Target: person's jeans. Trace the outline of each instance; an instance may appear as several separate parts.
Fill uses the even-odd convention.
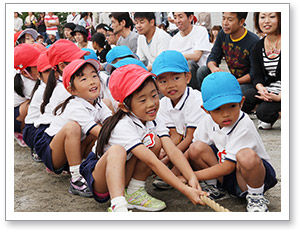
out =
[[[192,60],[188,60],[189,71],[191,72],[191,79],[189,84],[187,84],[193,88],[193,89],[197,89],[200,90],[199,85],[196,74],[197,74],[197,71],[199,68],[198,64],[194,61]]]

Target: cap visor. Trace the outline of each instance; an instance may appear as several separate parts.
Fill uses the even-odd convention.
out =
[[[242,99],[242,96],[240,95],[227,95],[229,96],[224,96],[216,98],[213,98],[209,100],[204,103],[203,102],[203,106],[207,111],[211,111],[216,109],[221,106],[225,104],[232,103],[240,103]]]

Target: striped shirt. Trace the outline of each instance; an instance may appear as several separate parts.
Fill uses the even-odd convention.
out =
[[[46,15],[44,19],[46,23],[47,22],[50,23],[54,23],[59,20],[58,16],[54,15]],[[50,31],[54,31],[57,32],[58,30],[57,26],[49,26],[51,27],[46,27],[46,32]]]

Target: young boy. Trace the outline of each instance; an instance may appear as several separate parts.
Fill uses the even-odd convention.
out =
[[[242,198],[246,197],[248,202],[247,207],[247,212],[267,212],[269,201],[264,198],[264,192],[276,185],[277,181],[275,172],[270,163],[270,157],[266,152],[262,141],[253,123],[246,113],[241,112],[241,108],[245,99],[242,94],[240,86],[237,80],[231,73],[225,72],[216,72],[207,76],[204,80],[201,88],[203,103],[202,107],[205,112],[210,115],[205,117],[195,131],[193,142],[188,151],[188,158],[192,166],[197,170],[195,173],[199,181],[205,181],[216,188],[218,178],[220,186],[231,194]]]
[[[159,116],[163,118],[169,131],[170,138],[179,149],[184,152],[188,149],[192,141],[194,132],[200,121],[206,114],[201,108],[202,101],[200,91],[192,89],[193,88],[187,86],[191,79],[191,75],[187,61],[181,52],[173,50],[168,50],[163,52],[154,60],[152,71],[157,77],[156,79],[157,85],[160,91],[164,96],[160,102]],[[160,158],[166,165],[169,160],[162,151]],[[154,186],[158,185],[158,181],[154,181]]]

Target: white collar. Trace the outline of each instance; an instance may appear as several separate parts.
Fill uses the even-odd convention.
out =
[[[177,103],[175,107],[173,107],[171,99],[168,98],[167,109],[169,111],[174,110],[172,109],[178,110],[182,110],[182,109],[184,106],[186,102],[186,101],[188,98],[189,97],[191,88],[190,87],[186,87],[184,94],[182,95],[178,103]]]
[[[221,132],[226,135],[229,135],[235,128],[240,121],[241,120],[245,117],[245,116],[244,112],[240,111],[239,117],[236,122],[232,125],[227,127],[222,127],[224,128],[220,129],[219,125],[214,122],[213,131],[216,132]]]

